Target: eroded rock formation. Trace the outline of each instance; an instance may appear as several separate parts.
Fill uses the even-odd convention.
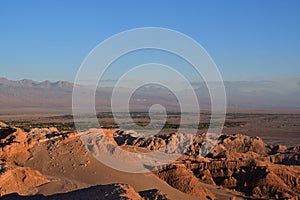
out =
[[[299,199],[300,195],[300,146],[290,148],[280,145],[266,145],[261,138],[242,135],[224,135],[220,136],[215,146],[205,158],[200,156],[203,139],[206,134],[198,134],[188,146],[181,157],[174,163],[157,169],[154,173],[171,186],[185,193],[202,198],[211,199],[217,198],[213,188],[219,187],[219,191],[226,191],[237,196],[242,196],[246,198],[283,199]],[[41,185],[58,181],[44,174],[50,166],[54,173],[62,175],[71,169],[77,170],[82,169],[91,165],[88,152],[80,141],[77,133],[61,132],[55,128],[33,129],[28,133],[18,128],[9,126],[0,122],[0,195],[15,193],[22,195],[32,195],[37,194]],[[183,140],[189,139],[189,136],[182,133],[173,133],[163,134],[147,137],[143,137],[131,131],[123,131],[116,129],[107,129],[102,131],[112,143],[128,150],[145,152],[154,151],[170,146],[175,146]],[[68,195],[82,195],[88,191],[108,198],[120,197],[135,199],[167,199],[166,195],[155,189],[136,192],[131,186],[122,184],[100,186],[74,191],[77,186],[72,183],[62,181],[58,184],[70,184],[67,188],[68,193],[56,196],[36,196],[42,198],[64,198]],[[38,160],[34,159],[35,155],[45,156],[48,163],[44,163],[46,171],[40,171],[29,168],[25,163],[38,163]],[[66,163],[62,168],[56,158],[64,158]],[[13,194],[5,198],[13,198],[19,195]],[[211,188],[205,187],[204,184],[210,184]],[[60,153],[65,153],[65,157],[61,157]],[[70,169],[66,169],[70,164]]]

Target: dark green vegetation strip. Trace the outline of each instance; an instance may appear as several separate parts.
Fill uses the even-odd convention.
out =
[[[60,131],[73,131],[75,130],[75,125],[73,122],[59,123],[55,122],[45,123],[34,123],[27,121],[13,121],[9,122],[5,122],[8,124],[22,129],[28,132],[33,128],[46,128],[55,127]],[[137,122],[134,124],[126,124],[121,128],[125,128],[129,129],[134,126],[132,125],[137,125],[144,128],[147,126],[147,129],[153,129],[160,124],[154,124],[154,126],[148,126],[148,125],[150,123],[141,122]],[[81,131],[82,130],[94,127],[99,127],[99,125],[97,124],[85,123],[83,122],[78,124],[77,129],[78,127]],[[102,121],[98,122],[102,128],[118,128],[118,124]],[[224,126],[229,127],[239,127],[247,124],[245,123],[247,122],[225,122]],[[175,124],[166,122],[163,127],[163,129],[177,129],[181,126],[179,124]],[[199,129],[208,129],[210,125],[210,123],[199,123],[198,128]],[[183,124],[182,123],[181,128],[197,128],[197,126],[195,125],[187,124]],[[215,123],[210,127],[217,127],[221,125],[219,123]]]

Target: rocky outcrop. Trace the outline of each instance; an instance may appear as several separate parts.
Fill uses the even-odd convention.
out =
[[[28,159],[30,157],[30,153],[29,150],[32,145],[27,133],[26,133],[20,129],[11,127],[1,127],[0,130],[0,159],[4,161],[10,161],[10,160],[19,165],[23,165],[24,161]]]
[[[213,199],[217,196],[203,184],[218,186],[232,192],[238,192],[246,198],[285,199],[295,199],[300,198],[300,146],[290,148],[280,145],[266,145],[261,138],[242,135],[223,135],[219,137],[215,146],[205,158],[200,156],[202,144],[205,134],[197,134],[191,142],[183,143],[191,138],[189,134],[175,133],[158,134],[150,137],[144,137],[133,131],[124,131],[116,129],[103,129],[104,133],[113,144],[130,151],[136,151],[145,152],[154,151],[164,148],[173,152],[177,152],[176,147],[182,148],[186,147],[184,153],[176,162],[158,169],[154,173],[171,186],[185,193],[202,198]],[[73,158],[77,151],[84,151],[85,156],[89,151],[82,146],[73,144],[79,141],[78,133],[60,132],[55,128],[33,129],[29,132],[0,123],[0,187],[1,195],[16,192],[22,195],[31,195],[36,193],[38,187],[50,181],[39,172],[23,166],[25,162],[31,159],[38,146],[45,141],[45,154],[52,161],[47,164],[55,166],[55,155],[60,153],[60,148],[70,153],[69,160]],[[75,194],[79,197],[88,191],[95,195],[106,195],[107,199],[112,198],[151,199],[165,199],[167,198],[156,189],[138,192],[127,185],[117,184],[80,190],[70,193],[53,196],[38,196],[44,198],[62,199]],[[88,160],[79,160],[73,159],[80,163],[79,168],[83,168],[88,164]],[[5,198],[17,197],[14,194]],[[64,169],[60,170],[64,173]]]
[[[276,164],[291,165],[300,165],[300,146],[299,146],[288,148],[284,146],[280,145],[275,145],[277,146],[270,146],[271,150],[271,152],[267,157],[270,161],[271,162]]]
[[[263,142],[261,138],[257,137],[251,137],[244,135],[238,134],[230,136],[228,135],[223,135],[219,137],[219,140],[217,144],[211,151],[210,155],[207,156],[212,157],[220,157],[218,158],[224,157],[231,160],[238,158],[240,158],[235,155],[232,155],[231,152],[235,154],[245,154],[249,153],[253,154],[265,155],[270,150],[266,147],[268,146]]]
[[[1,162],[0,175],[0,196],[11,193],[15,192],[21,195],[29,195],[36,194],[37,190],[36,188],[39,186],[49,182],[49,180],[45,177],[37,170],[33,170],[27,167],[24,167],[24,162],[30,158],[31,156],[30,150],[36,143],[32,134],[27,133],[22,130],[18,128],[8,126],[2,122],[0,125],[0,158]]]
[[[184,165],[187,169],[192,171],[194,175],[199,180],[208,184],[221,186],[232,190],[242,192],[247,197],[273,199],[295,199],[300,198],[300,187],[299,176],[300,172],[299,159],[299,147],[289,148],[282,146],[274,146],[265,144],[259,137],[251,137],[243,135],[236,135],[230,136],[222,135],[219,139],[216,145],[211,152],[206,158],[195,157],[195,156],[184,157],[179,160],[180,166]],[[167,174],[161,177],[162,172],[158,172],[157,175],[163,179]],[[161,169],[164,173],[169,169]]]
[[[11,169],[10,168],[6,168],[5,172],[0,175],[0,196],[2,196],[6,194],[15,193],[15,192],[19,194],[20,195],[32,195],[36,194],[37,190],[36,188],[39,186],[49,182],[49,180],[36,170],[33,170],[27,167],[20,167],[16,166]]]
[[[0,121],[0,127],[3,128],[7,127],[8,125],[3,122]]]
[[[57,145],[70,153],[69,160],[75,156],[76,152],[86,150],[82,153],[87,153],[87,149],[81,144],[80,149],[74,148],[75,144],[80,140],[77,133],[63,132],[58,131],[56,128],[35,128],[27,132],[15,127],[11,127],[1,122],[0,127],[0,196],[4,199],[21,199],[25,198],[34,199],[87,199],[135,199],[139,200],[150,199],[164,200],[168,199],[167,196],[156,189],[147,190],[138,192],[134,190],[131,186],[124,184],[101,185],[62,194],[52,195],[49,196],[37,195],[40,187],[53,181],[58,181],[60,178],[47,177],[37,170],[34,170],[23,164],[33,159],[33,152],[36,152],[39,146],[46,147],[46,152],[43,156],[49,157],[52,161],[56,153],[57,154],[62,153],[57,151]],[[89,161],[85,162],[85,159],[81,159],[76,162],[80,168],[85,168]],[[51,161],[48,165],[54,164]],[[105,132],[111,133],[110,130]]]
[[[195,196],[199,197],[202,199],[215,199],[215,195],[210,191],[204,187],[203,186],[199,179],[197,179],[191,170],[180,164],[172,164],[160,170],[155,172],[159,177],[165,181],[170,185],[175,188],[185,193]]]
[[[23,166],[25,161],[31,157],[31,149],[36,145],[42,142],[53,140],[64,140],[70,137],[73,137],[77,134],[73,133],[63,132],[59,132],[56,128],[52,127],[53,128],[40,128],[42,129],[35,128],[27,132],[19,128],[8,126],[2,123],[0,126],[0,159],[8,163],[12,162],[19,166]]]
[[[299,176],[300,172],[299,159],[299,147],[290,148],[280,145],[274,146],[265,144],[261,138],[257,137],[251,137],[239,134],[233,135],[221,135],[214,146],[206,157],[200,157],[202,144],[205,134],[197,134],[194,139],[186,149],[182,157],[177,160],[176,162],[155,171],[158,176],[173,187],[181,191],[197,197],[214,199],[215,197],[212,192],[203,187],[202,183],[223,187],[235,191],[241,192],[245,197],[273,199],[292,198],[299,198]],[[106,135],[119,146],[126,149],[134,149],[137,151],[153,151],[170,146],[174,141],[178,141],[184,133],[176,133],[160,134],[148,137],[139,136],[135,131],[127,131],[115,130],[110,132],[106,130]],[[174,143],[174,148],[179,143]]]
[[[143,149],[147,151],[155,151],[166,147],[171,141],[175,139],[176,135],[175,133],[171,133],[162,135],[154,135],[150,137],[142,137],[138,135],[135,131],[130,131],[116,130],[116,131],[111,134],[113,134],[113,138],[118,145],[119,146],[129,147],[133,147]]]
[[[62,194],[58,194],[46,196],[40,195],[25,197],[20,196],[16,194],[12,194],[2,197],[2,199],[10,200],[23,199],[36,199],[59,200],[71,199],[88,200],[121,200],[125,199],[140,200],[167,200],[166,195],[160,193],[156,190],[152,190],[137,192],[130,186],[126,184],[111,184],[109,185],[100,185],[87,188],[66,193]]]
[[[167,195],[164,194],[159,191],[160,190],[154,189],[150,189],[152,190],[147,190],[139,192],[140,196],[144,199],[147,200],[168,200]]]

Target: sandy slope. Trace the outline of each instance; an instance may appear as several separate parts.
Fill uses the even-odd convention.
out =
[[[38,193],[47,195],[55,193],[71,191],[72,190],[87,187],[92,185],[116,183],[125,183],[131,185],[135,190],[139,191],[153,189],[155,188],[166,194],[171,199],[197,199],[197,198],[183,193],[171,187],[152,173],[144,174],[133,174],[121,172],[110,168],[97,161],[83,146],[79,138],[76,136],[63,141],[57,140],[58,141],[53,140],[54,143],[50,142],[39,143],[31,152],[33,156],[30,160],[27,161],[25,165],[38,170],[43,174],[53,180],[53,181],[40,187]],[[223,196],[229,196],[224,192],[218,192],[220,197]]]

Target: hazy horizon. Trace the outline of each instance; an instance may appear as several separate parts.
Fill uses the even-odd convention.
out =
[[[254,110],[252,111],[263,110],[275,111],[290,110],[299,111],[300,107],[300,78],[295,78],[276,81],[225,81],[224,84],[227,95],[227,106],[229,110],[233,111]],[[1,95],[0,104],[2,110],[6,110],[10,108],[32,108],[37,107],[54,109],[55,107],[64,108],[70,112],[72,97],[73,84],[69,82],[34,82],[31,80],[12,81],[0,78],[0,91]],[[137,89],[131,99],[135,105],[136,109],[146,111],[145,108],[149,108],[149,106],[158,103],[172,109],[178,109],[176,102],[178,99],[174,96],[173,91],[158,85],[147,85]],[[100,107],[106,110],[110,110],[110,98],[114,87],[100,85],[96,94],[97,103],[96,107]],[[210,105],[210,97],[205,82],[198,82],[192,84],[195,92],[199,100],[199,104],[202,109],[209,109]],[[121,86],[123,87],[120,94],[122,98],[129,91],[127,85],[130,89],[131,84]],[[185,89],[178,88],[177,93],[185,95],[188,99],[190,97]]]

